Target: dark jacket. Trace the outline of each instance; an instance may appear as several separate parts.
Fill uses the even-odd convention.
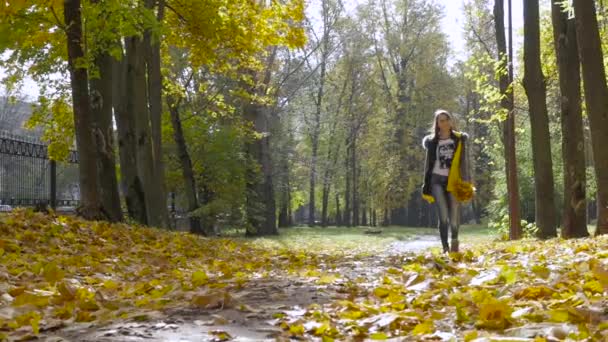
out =
[[[422,193],[425,195],[431,195],[431,177],[436,157],[436,153],[438,141],[438,137],[433,134],[431,134],[424,137],[422,141],[422,145],[426,150],[426,157],[424,175],[424,181],[422,189]],[[465,143],[468,139],[468,135],[463,132],[456,132],[452,131],[451,136],[457,147],[459,142],[462,143],[461,152],[460,171],[462,180],[469,181],[468,162]],[[460,134],[460,137],[457,135]]]

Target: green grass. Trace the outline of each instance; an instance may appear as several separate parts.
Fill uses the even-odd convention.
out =
[[[280,229],[280,234],[276,236],[257,238],[253,239],[253,243],[270,248],[279,248],[300,249],[306,251],[324,252],[331,253],[352,252],[371,253],[383,250],[396,241],[410,241],[424,235],[438,236],[438,230],[434,228],[418,228],[394,226],[373,228],[367,227],[309,227],[301,226],[290,228]],[[484,225],[465,225],[460,227],[460,240],[464,243],[473,244],[496,239],[497,235]],[[368,230],[381,230],[381,234],[364,234]]]

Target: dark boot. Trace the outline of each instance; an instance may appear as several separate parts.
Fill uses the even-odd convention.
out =
[[[448,224],[446,223],[442,223],[440,222],[439,226],[440,236],[443,248],[443,252],[445,253],[449,252],[448,235]]]
[[[451,247],[450,251],[453,252],[459,252],[459,241],[454,239],[452,239],[451,243]]]

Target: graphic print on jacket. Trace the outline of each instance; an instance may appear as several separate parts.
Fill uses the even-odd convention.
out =
[[[454,155],[456,145],[453,139],[444,139],[438,141],[436,154],[437,158],[433,169],[433,173],[445,176],[448,176]]]

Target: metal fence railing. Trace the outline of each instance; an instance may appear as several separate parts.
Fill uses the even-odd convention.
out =
[[[0,131],[0,211],[6,211],[14,207],[47,205],[55,209],[59,207],[75,207],[79,204],[80,198],[78,170],[78,156],[75,151],[71,151],[66,162],[56,162],[49,159],[47,145],[36,138],[15,135]]]

